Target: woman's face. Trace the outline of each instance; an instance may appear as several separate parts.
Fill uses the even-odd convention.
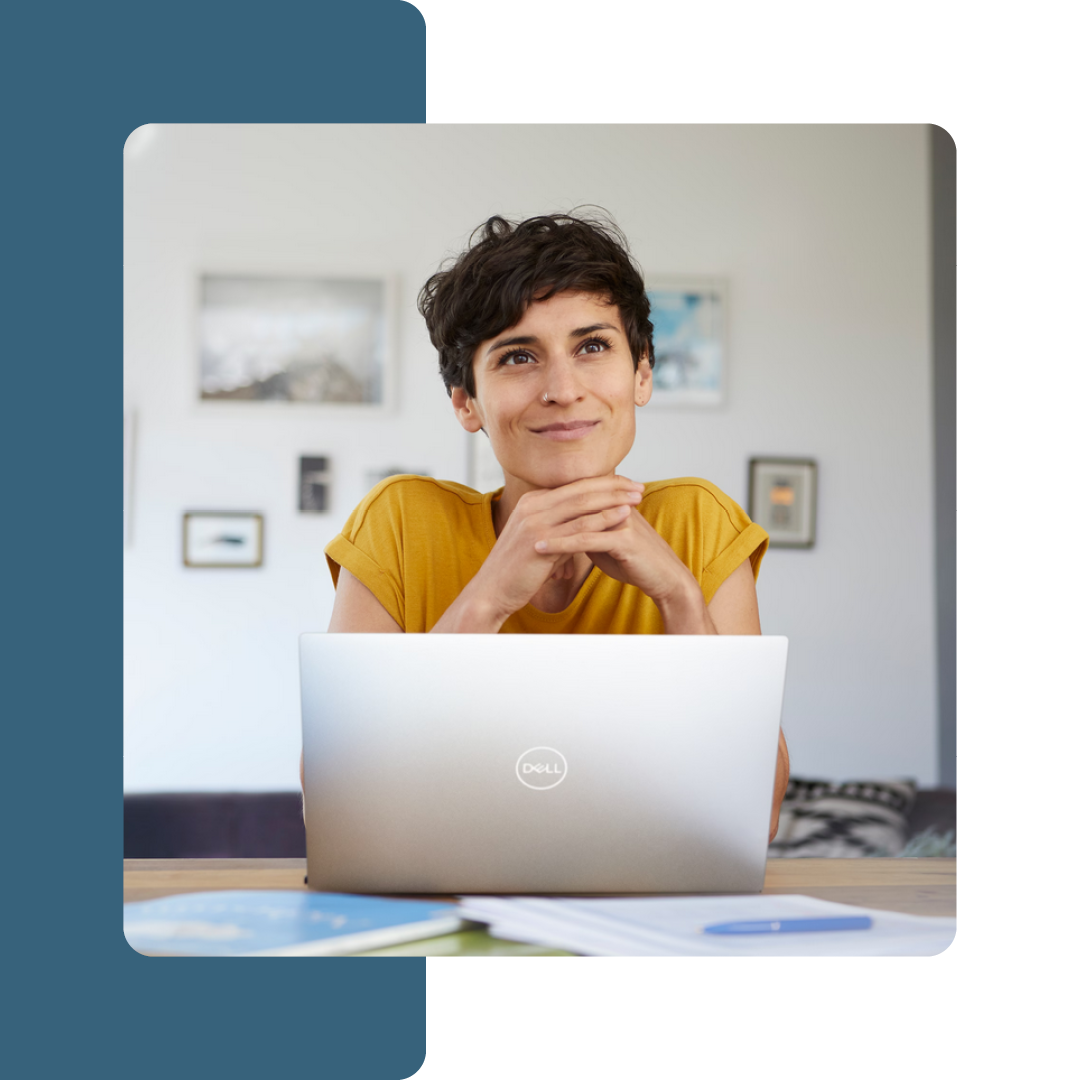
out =
[[[528,489],[557,487],[582,478],[611,475],[630,450],[635,436],[635,407],[646,404],[651,394],[652,378],[647,359],[635,365],[617,307],[592,293],[564,292],[529,306],[520,322],[479,346],[472,362],[477,396],[470,399],[462,388],[454,388],[451,398],[462,426],[474,433],[484,428],[506,477],[506,496],[515,498]]]

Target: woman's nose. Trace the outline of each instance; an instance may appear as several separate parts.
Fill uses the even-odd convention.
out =
[[[568,361],[557,361],[549,364],[543,392],[543,400],[548,403],[567,404],[581,397],[581,386],[573,360]]]

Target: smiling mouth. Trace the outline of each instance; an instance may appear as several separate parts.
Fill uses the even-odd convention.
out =
[[[530,429],[533,433],[555,441],[566,441],[584,437],[598,425],[600,421],[575,421],[571,422],[550,424],[539,428]]]

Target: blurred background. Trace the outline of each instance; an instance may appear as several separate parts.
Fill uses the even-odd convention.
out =
[[[935,514],[935,502],[952,489],[953,376],[946,347],[935,349],[935,160],[942,133],[927,126],[148,126],[131,134],[124,151],[125,289],[125,794],[298,792],[300,737],[297,635],[326,629],[334,596],[322,549],[375,480],[390,471],[423,472],[466,484],[471,476],[469,439],[453,416],[415,299],[424,281],[491,214],[521,217],[598,203],[621,225],[647,278],[719,278],[725,285],[724,397],[721,405],[640,409],[637,442],[620,471],[640,480],[706,476],[746,507],[752,457],[811,458],[819,469],[815,539],[810,549],[770,549],[757,583],[763,632],[791,638],[784,716],[794,775],[829,780],[905,778],[925,788],[955,786],[952,509]],[[386,320],[380,408],[345,402],[210,399],[200,396],[200,310],[205,314],[207,276],[369,279],[384,283]],[[183,518],[190,511],[260,514],[264,532],[260,567],[185,567]],[[301,458],[323,489],[299,503]]]

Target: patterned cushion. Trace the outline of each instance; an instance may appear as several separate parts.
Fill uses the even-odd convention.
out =
[[[852,781],[841,784],[792,778],[781,807],[778,834],[768,850],[769,857],[823,857],[898,856],[905,847],[908,817],[915,799],[916,785],[913,781]]]

